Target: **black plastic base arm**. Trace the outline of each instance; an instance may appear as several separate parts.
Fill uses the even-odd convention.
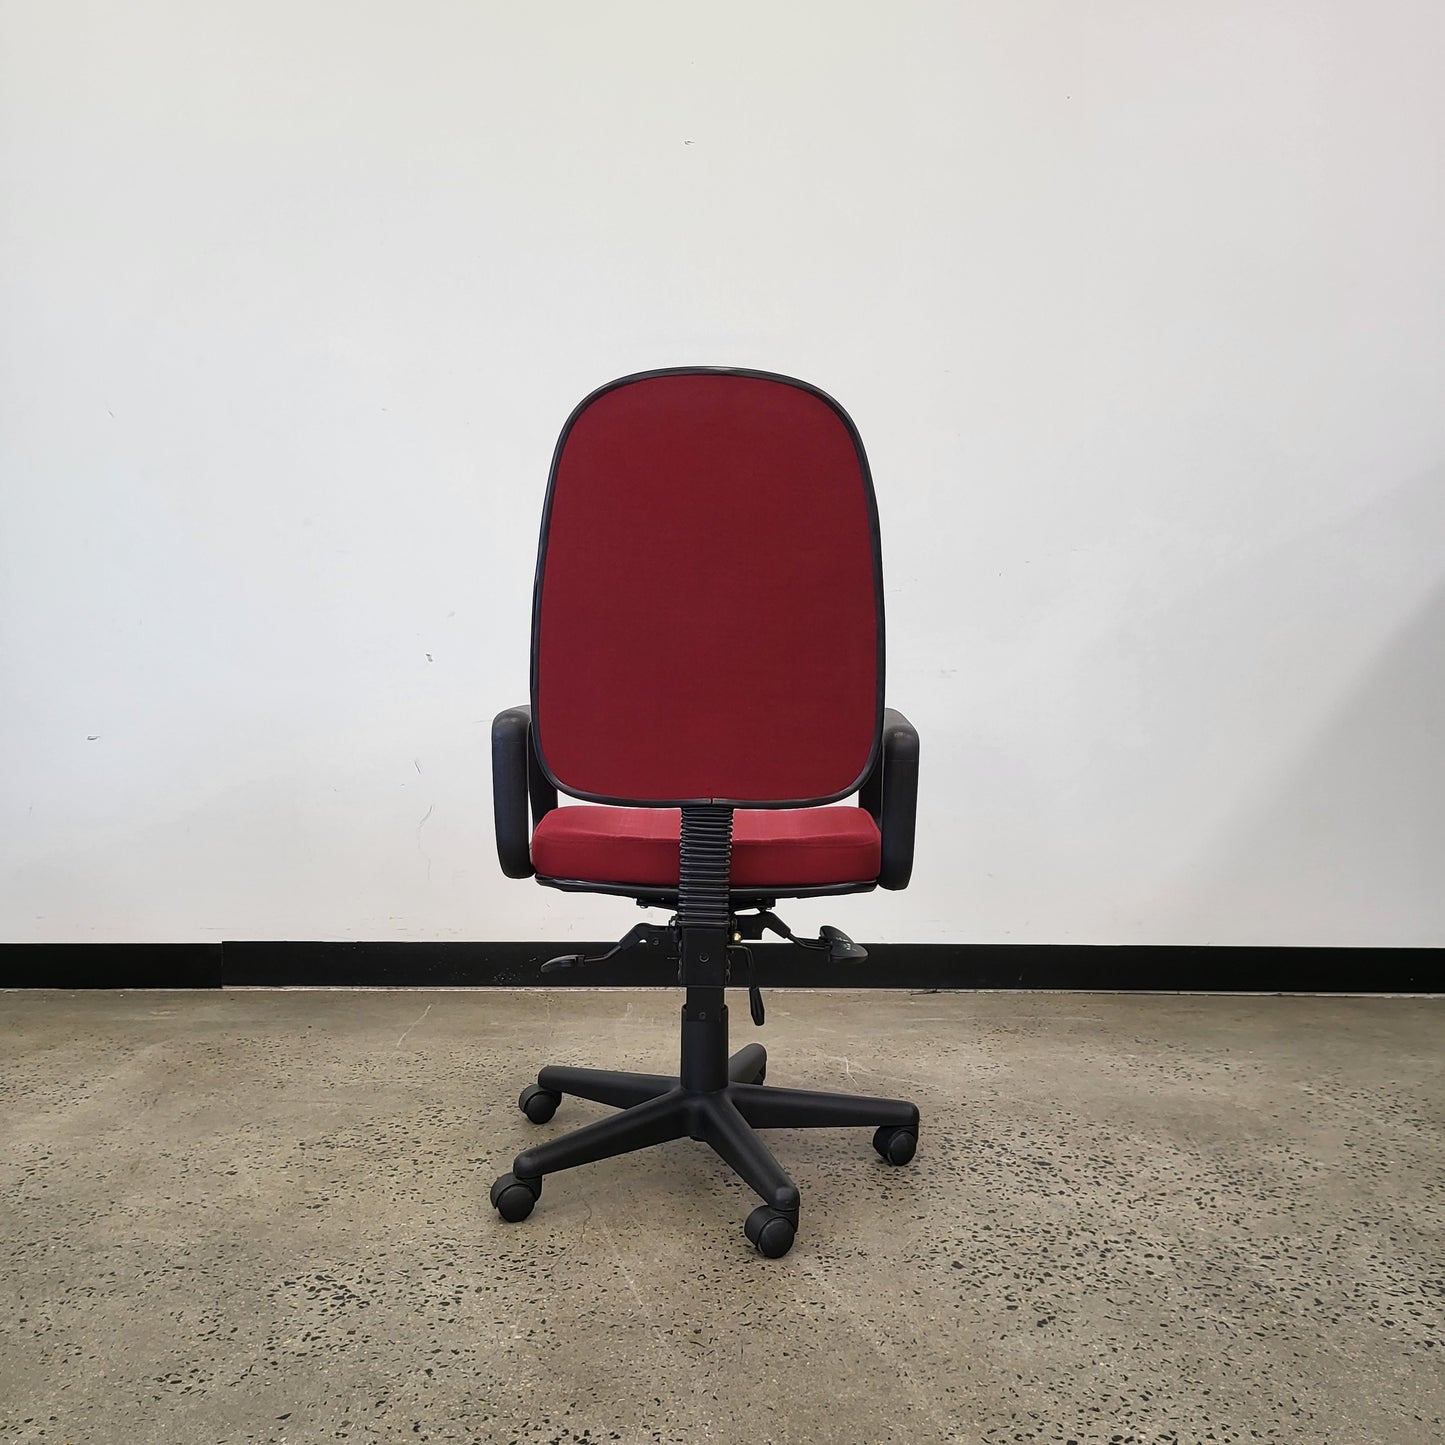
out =
[[[764,1201],[747,1219],[746,1236],[761,1253],[774,1258],[790,1250],[798,1226],[800,1198],[797,1186],[755,1131],[766,1128],[873,1127],[873,1148],[882,1160],[896,1166],[910,1162],[916,1149],[919,1113],[915,1104],[901,1100],[766,1086],[767,1055],[761,1044],[749,1044],[725,1060],[720,1087],[688,1087],[683,1078],[566,1066],[547,1066],[523,1092],[518,1104],[535,1125],[550,1122],[564,1094],[614,1106],[619,1112],[522,1151],[492,1189],[492,1203],[504,1219],[516,1223],[530,1215],[547,1175],[685,1137],[707,1143]],[[726,1019],[710,1018],[694,1021],[722,1038]]]

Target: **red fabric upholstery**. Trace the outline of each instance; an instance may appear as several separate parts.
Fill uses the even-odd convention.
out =
[[[573,419],[555,465],[539,595],[534,720],[540,755],[564,791],[626,802],[800,802],[837,797],[856,786],[869,760],[877,725],[881,601],[876,592],[872,491],[848,423],[818,394],[782,381],[738,374],[684,373],[641,378],[602,392]]]
[[[880,870],[880,833],[870,814],[858,807],[838,806],[793,810],[745,810],[735,813],[731,877],[732,887],[822,886],[875,880]],[[532,838],[532,859],[539,875],[559,879],[676,888],[679,880],[680,812],[675,809],[644,809],[581,805],[556,808],[541,819]]]

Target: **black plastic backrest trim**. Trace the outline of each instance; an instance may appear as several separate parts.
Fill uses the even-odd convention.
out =
[[[688,366],[665,368],[629,374],[596,388],[573,409],[562,430],[553,453],[543,510],[534,582],[530,661],[530,693],[533,722],[532,735],[538,763],[547,781],[560,791],[584,801],[612,805],[650,807],[678,807],[713,804],[735,808],[772,809],[815,806],[839,801],[856,793],[876,765],[881,743],[885,685],[885,618],[879,518],[871,471],[859,432],[845,409],[826,392],[796,378],[755,369],[714,366]],[[865,766],[851,786],[827,796],[771,800],[713,798],[641,799],[590,793],[570,788],[556,777],[543,754],[538,703],[538,656],[541,602],[548,536],[558,467],[573,426],[586,410],[601,397],[624,386],[663,377],[684,375],[724,375],[771,381],[792,386],[822,400],[841,419],[853,443],[864,487],[872,547],[877,626],[875,725],[872,746]]]

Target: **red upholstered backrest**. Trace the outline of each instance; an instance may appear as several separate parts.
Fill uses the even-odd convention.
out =
[[[786,378],[739,371],[685,370],[629,377],[595,393],[574,412],[557,446],[543,527],[534,616],[533,697],[535,736],[545,770],[564,791],[593,800],[665,806],[702,801],[768,806],[832,800],[853,791],[871,764],[881,724],[883,620],[875,500],[862,446],[847,416],[822,393]]]

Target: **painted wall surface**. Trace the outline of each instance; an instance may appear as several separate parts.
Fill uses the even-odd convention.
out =
[[[841,3],[395,4],[33,0],[0,8],[0,937],[9,940],[602,938],[633,923],[631,905],[554,894],[500,877],[490,834],[489,719],[526,695],[530,586],[546,463],[565,414],[595,384],[635,369],[697,362],[761,367],[806,377],[841,399],[868,442],[881,500],[890,629],[890,698],[922,731],[925,792],[912,890],[787,909],[795,928],[832,920],[868,941],[1445,944],[1445,40],[1445,7],[1421,3]]]

